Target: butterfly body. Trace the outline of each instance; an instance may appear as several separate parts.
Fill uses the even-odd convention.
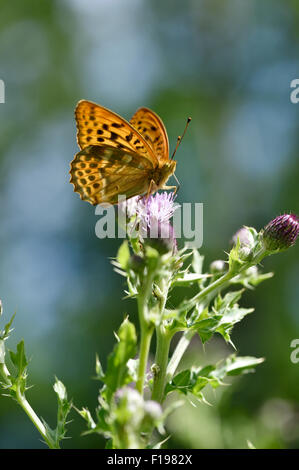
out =
[[[71,163],[71,182],[81,198],[95,205],[103,202],[114,204],[118,202],[118,198],[121,194],[127,198],[144,194],[150,194],[160,189],[171,189],[165,186],[168,179],[174,173],[176,166],[176,161],[169,159],[169,149],[167,133],[161,120],[154,112],[146,108],[140,108],[131,119],[130,123],[108,109],[91,102],[83,100],[78,103],[75,113],[77,128],[77,141],[81,149]]]

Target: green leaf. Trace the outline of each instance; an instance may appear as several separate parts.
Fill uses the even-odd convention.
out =
[[[60,404],[64,402],[67,401],[67,396],[66,389],[63,383],[56,378],[56,381],[53,387],[54,390],[57,395],[59,405]]]
[[[105,449],[114,449],[113,443],[113,439],[108,439],[105,446]]]
[[[205,256],[200,255],[198,251],[199,250],[194,249],[193,251],[192,266],[194,273],[201,274],[202,272],[204,257]]]
[[[12,331],[11,326],[13,321],[15,317],[15,314],[14,314],[11,319],[5,326],[3,330],[0,330],[0,340],[6,340],[9,336],[10,332]],[[1,307],[2,309],[2,304]],[[2,315],[2,310],[1,313]]]
[[[5,345],[4,340],[0,339],[0,364],[4,364],[5,362]]]
[[[244,291],[244,289],[240,289],[242,290],[228,292],[223,298],[220,294],[217,296],[214,302],[213,310],[218,313],[222,315],[229,308],[234,306],[240,299]]]
[[[242,260],[240,256],[241,248],[241,246],[239,238],[238,238],[236,243],[231,250],[229,254],[229,270],[230,272],[234,272],[237,274],[240,269],[245,265],[246,261]]]
[[[179,277],[175,278],[172,283],[173,286],[186,286],[191,285],[195,282],[196,282],[212,277],[212,275],[208,274],[187,273],[186,273],[185,273]]]
[[[21,378],[24,374],[28,365],[28,362],[25,353],[24,340],[21,340],[19,344],[17,346],[17,352],[9,351],[9,353],[12,361],[14,365],[17,369],[17,376]]]
[[[258,365],[264,362],[265,358],[258,358],[247,356],[239,357],[233,354],[228,357],[222,365],[220,363],[217,368],[213,375],[218,378],[224,378],[225,375],[231,376],[238,375],[250,372]]]
[[[122,269],[125,270],[127,270],[128,265],[130,257],[130,252],[127,239],[125,240],[119,248],[118,250],[117,257],[117,261]]]
[[[129,359],[127,362],[128,371],[132,381],[136,382],[138,378],[138,371],[139,359]]]
[[[102,380],[106,384],[107,388],[106,395],[107,393],[107,401],[109,402],[113,393],[119,388],[131,381],[131,376],[128,369],[127,362],[134,357],[136,353],[137,341],[135,326],[126,318],[121,325],[117,333],[117,336],[119,340],[113,351],[108,358],[107,370]]]
[[[203,344],[211,338],[215,331],[219,323],[221,316],[217,314],[210,314],[206,307],[199,315],[197,320],[190,325],[191,328],[197,331],[197,332],[200,337]]]
[[[76,410],[80,415],[87,423],[88,429],[90,430],[94,430],[96,427],[96,425],[92,417],[90,412],[87,408],[83,407],[81,410],[77,409]]]
[[[233,284],[240,284],[247,288],[251,289],[257,286],[262,282],[271,278],[274,276],[274,272],[264,273],[260,273],[257,267],[253,266],[248,269],[234,278],[230,281]]]
[[[233,354],[216,365],[210,365],[199,368],[193,368],[185,370],[176,375],[171,382],[167,384],[165,394],[175,391],[185,394],[191,394],[201,401],[205,401],[202,391],[207,385],[216,388],[223,384],[223,379],[227,376],[239,375],[253,371],[256,366],[264,361],[264,359],[247,356],[243,357],[238,357]]]
[[[240,308],[236,302],[241,298],[244,289],[241,290],[229,292],[222,298],[220,294],[216,297],[211,313],[207,308],[205,309],[197,315],[195,310],[193,315],[192,315],[187,323],[186,328],[190,328],[196,330],[202,341],[204,343],[212,337],[214,333],[220,333],[227,342],[231,342],[230,333],[234,325],[242,320],[247,315],[255,309],[250,309]]]
[[[66,431],[67,417],[72,407],[72,402],[68,400],[66,388],[62,382],[55,377],[55,383],[53,388],[57,396],[58,406],[57,421],[57,425],[54,431],[55,437],[55,441],[58,445],[60,441],[65,438]]]
[[[243,308],[239,308],[236,303],[236,306],[228,310],[221,318],[215,331],[222,335],[226,342],[230,342],[230,333],[234,325],[242,320],[245,316],[254,311],[254,308],[247,309]]]
[[[191,376],[191,372],[188,368],[187,370],[185,370],[176,375],[173,380],[174,385],[179,388],[180,387],[187,387],[190,382]]]
[[[103,381],[103,379],[105,375],[103,371],[101,363],[97,354],[96,355],[96,368],[95,366],[96,372],[96,376],[95,378],[99,380]]]

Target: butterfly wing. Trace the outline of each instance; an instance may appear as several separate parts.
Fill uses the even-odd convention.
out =
[[[121,149],[110,146],[103,146],[91,145],[86,147],[76,154],[74,159],[71,163],[71,182],[74,187],[74,191],[78,192],[81,198],[95,205],[106,202],[112,204],[118,203],[118,195],[125,195],[127,199],[131,197],[145,193],[147,191],[150,180],[150,176],[154,168],[152,162],[146,158],[134,152]]]
[[[151,161],[154,166],[158,166],[158,160],[149,144],[145,140],[141,134],[129,123],[124,119],[115,113],[101,106],[86,100],[81,100],[77,105],[75,113],[77,128],[77,139],[79,147],[82,149],[90,145],[109,146],[117,148],[122,150],[135,152]]]
[[[149,145],[159,161],[160,165],[165,163],[169,158],[169,143],[167,133],[164,125],[162,121],[156,113],[147,108],[142,108],[138,109],[131,119],[130,122],[133,127],[140,133]]]

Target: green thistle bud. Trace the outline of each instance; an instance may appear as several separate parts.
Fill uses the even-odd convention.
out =
[[[226,270],[227,270],[227,264],[222,260],[214,260],[210,265],[210,271],[213,273],[220,273]]]
[[[135,272],[138,273],[142,272],[143,269],[145,265],[144,258],[141,257],[141,256],[134,254],[130,257],[128,265],[129,269],[131,269]]]
[[[175,253],[177,250],[177,244],[173,228],[169,222],[165,222],[163,226],[161,223],[157,224],[156,236],[151,237],[151,233],[149,227],[147,230],[147,237],[144,238],[144,243],[148,246],[150,246],[158,251],[161,255],[165,254],[169,252]]]

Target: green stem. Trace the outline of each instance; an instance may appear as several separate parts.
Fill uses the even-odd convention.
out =
[[[187,301],[181,305],[180,310],[184,310],[186,313],[191,310],[194,306],[205,299],[207,295],[215,291],[217,292],[222,289],[228,285],[229,281],[241,273],[245,271],[250,267],[259,263],[263,257],[267,254],[264,249],[260,249],[255,255],[251,261],[247,262],[237,271],[229,271],[202,290],[192,298]]]
[[[147,364],[151,341],[154,328],[147,325],[141,325],[141,333],[140,350],[138,370],[137,377],[136,388],[139,393],[143,396],[143,392],[146,372]]]
[[[191,299],[187,303],[187,309],[186,313],[197,304],[201,301],[202,310],[207,306],[215,295],[224,288],[228,285],[230,280],[238,274],[228,272],[210,284]],[[169,362],[166,373],[166,381],[169,382],[173,377],[180,362],[192,339],[196,332],[193,330],[186,330],[183,334],[176,347]]]
[[[15,397],[17,401],[39,432],[50,449],[59,449],[59,446],[54,444],[47,436],[46,429],[44,425],[30,405],[25,396],[21,391],[19,383],[18,385],[17,383],[15,391]],[[0,363],[0,374],[4,382],[10,387],[12,386],[9,370],[7,368],[5,363]]]
[[[143,391],[145,379],[147,365],[150,346],[154,328],[149,319],[148,304],[148,300],[151,293],[154,274],[148,273],[145,279],[137,299],[138,305],[138,313],[141,333],[140,346],[139,362],[137,376],[136,388],[139,393],[143,396]]]
[[[165,380],[168,382],[171,380],[180,362],[182,357],[187,349],[192,339],[196,332],[197,331],[191,330],[186,330],[180,339],[170,360],[167,368]]]
[[[162,323],[156,330],[157,343],[156,350],[155,363],[154,384],[153,382],[152,400],[162,403],[164,396],[165,381],[169,355],[169,351],[171,340],[173,335],[166,331]]]
[[[30,405],[25,396],[20,390],[20,386],[16,386],[16,398],[19,404],[25,412],[34,425],[42,436],[44,440],[50,449],[59,449],[59,445],[55,446],[55,445],[52,441],[48,439],[46,432],[46,429],[44,425]]]
[[[170,278],[162,278],[158,285],[160,291],[159,308],[160,323],[156,328],[156,341],[155,368],[153,386],[152,395],[152,399],[160,403],[162,403],[164,396],[165,381],[167,365],[168,365],[170,343],[173,336],[174,332],[169,333],[164,325],[163,316],[168,294]]]
[[[191,310],[194,306],[203,300],[209,294],[214,291],[218,291],[218,290],[223,288],[228,282],[230,280],[234,277],[240,273],[238,273],[232,272],[234,273],[229,272],[225,273],[225,274],[202,290],[192,298],[186,301],[179,309],[183,309],[187,312],[186,313]]]

